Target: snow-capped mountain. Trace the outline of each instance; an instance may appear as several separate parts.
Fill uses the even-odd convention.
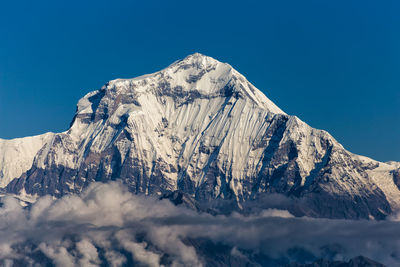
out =
[[[342,218],[382,218],[400,208],[400,163],[383,163],[347,152],[328,132],[312,128],[295,116],[287,115],[241,75],[229,65],[197,53],[174,63],[162,71],[132,79],[118,79],[109,82],[99,90],[89,93],[78,102],[76,114],[67,132],[10,140],[0,140],[0,184],[4,191],[32,200],[38,195],[50,194],[58,197],[68,193],[78,193],[92,181],[121,180],[134,192],[161,196],[177,190],[200,203],[211,203],[215,200],[232,200],[239,210],[247,202],[269,193],[284,194],[296,203],[292,208],[294,213],[319,217]]]

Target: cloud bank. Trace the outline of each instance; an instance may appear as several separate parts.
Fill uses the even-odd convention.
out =
[[[395,217],[387,221],[362,221],[297,218],[285,210],[266,209],[256,215],[246,216],[238,214],[212,216],[205,213],[200,213],[178,206],[174,206],[170,201],[132,194],[118,183],[101,184],[93,183],[80,195],[69,195],[56,200],[48,196],[41,198],[28,209],[22,207],[17,200],[11,197],[5,197],[0,212],[0,264],[4,266],[31,266],[46,264],[60,266],[122,266],[136,264],[140,266],[204,266],[211,260],[259,263],[263,261],[271,260],[276,263],[294,261],[306,262],[321,257],[328,259],[347,260],[355,256],[362,255],[391,266],[400,265],[400,224]]]

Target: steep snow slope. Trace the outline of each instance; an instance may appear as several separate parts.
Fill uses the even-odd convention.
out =
[[[45,134],[36,136],[6,140],[0,139],[0,187],[4,187],[14,178],[19,177],[31,167],[35,156],[42,147],[46,143],[50,141],[54,134],[52,133],[47,133]]]
[[[89,182],[122,179],[133,192],[161,195],[178,189],[201,203],[212,203],[217,199],[231,199],[239,209],[244,202],[255,199],[266,193],[280,193],[290,197],[298,204],[293,210],[299,214],[339,218],[381,218],[399,208],[400,193],[397,187],[398,165],[381,163],[355,155],[347,151],[326,132],[312,128],[296,117],[287,115],[229,65],[200,54],[193,54],[159,72],[132,79],[119,79],[111,81],[97,91],[89,93],[79,101],[76,114],[69,130],[56,135],[43,146],[34,158],[32,168],[20,176],[8,176],[4,184],[16,177],[5,189],[16,194],[23,192],[34,195],[51,194],[57,196],[73,192],[80,192]]]

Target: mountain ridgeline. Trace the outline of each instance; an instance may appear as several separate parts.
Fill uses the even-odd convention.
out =
[[[121,180],[132,192],[166,197],[177,196],[196,207],[214,208],[220,213],[231,209],[244,210],[252,203],[265,203],[265,196],[283,195],[289,201],[288,208],[293,214],[332,218],[359,218],[382,219],[400,208],[399,173],[400,163],[384,163],[353,154],[346,150],[328,132],[312,128],[295,116],[287,115],[241,75],[229,65],[197,53],[174,63],[161,71],[132,79],[118,79],[109,82],[99,90],[89,93],[80,100],[70,128],[65,132],[11,140],[0,140],[0,184],[5,192],[14,194],[27,201],[32,201],[38,196],[49,194],[58,197],[72,193],[79,193],[89,184],[95,181]]]

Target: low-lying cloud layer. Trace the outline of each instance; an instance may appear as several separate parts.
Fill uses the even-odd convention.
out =
[[[58,266],[97,266],[101,265],[120,266],[136,263],[145,266],[173,265],[178,266],[202,266],[216,252],[204,245],[204,240],[229,250],[228,256],[252,262],[251,255],[257,254],[269,259],[280,259],[305,261],[320,257],[340,260],[362,255],[391,266],[400,265],[400,221],[360,221],[296,218],[286,211],[271,209],[265,210],[256,215],[246,216],[234,213],[228,216],[214,216],[175,206],[168,201],[132,194],[118,183],[102,184],[96,182],[80,195],[71,195],[55,200],[48,196],[40,198],[30,209],[22,208],[17,200],[11,197],[4,198],[3,205],[0,209],[0,254],[1,264],[7,266],[17,265],[54,264]]]

